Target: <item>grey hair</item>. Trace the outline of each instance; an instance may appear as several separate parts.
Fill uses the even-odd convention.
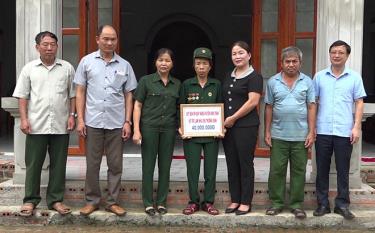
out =
[[[303,54],[301,50],[299,48],[292,46],[288,47],[287,47],[283,49],[282,48],[281,55],[281,61],[283,61],[288,57],[292,55],[297,55],[299,59],[300,62],[302,62],[302,58]]]

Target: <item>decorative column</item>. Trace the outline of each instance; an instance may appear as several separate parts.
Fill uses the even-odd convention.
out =
[[[28,62],[37,58],[38,54],[35,48],[35,37],[37,33],[48,30],[54,33],[58,36],[61,45],[62,11],[62,0],[16,0],[16,25],[17,29],[16,42],[16,66],[17,80],[22,67]],[[4,97],[2,100],[2,108],[10,113],[15,118],[14,133],[14,140],[15,172],[13,178],[13,184],[24,184],[25,180],[25,136],[20,129],[20,122],[17,99],[12,97]],[[48,171],[49,161],[48,156],[43,166],[41,185],[45,185],[48,181]]]
[[[324,0],[318,0],[317,33],[316,60],[316,70],[318,71],[330,66],[329,55],[329,46],[335,41],[340,39],[348,43],[353,49],[347,62],[347,66],[361,74],[362,68],[363,18],[364,10],[364,0],[332,0],[328,1]],[[350,188],[361,188],[362,182],[360,176],[360,171],[362,147],[362,138],[353,147],[350,169]],[[336,187],[336,174],[334,160],[331,165],[330,180],[331,187]],[[311,175],[312,182],[315,182],[316,172],[315,151],[314,150],[312,162],[313,167]]]

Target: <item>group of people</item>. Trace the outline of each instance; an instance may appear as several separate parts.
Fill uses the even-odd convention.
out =
[[[63,215],[70,213],[71,209],[63,203],[65,184],[65,172],[70,131],[76,128],[79,135],[85,138],[86,148],[86,169],[85,192],[86,205],[80,209],[80,214],[87,216],[99,208],[102,198],[99,183],[99,174],[102,156],[106,154],[108,191],[105,203],[106,210],[122,217],[126,212],[119,204],[119,195],[123,165],[123,141],[132,138],[134,143],[141,146],[142,168],[142,197],[146,215],[167,214],[167,197],[169,189],[170,171],[177,128],[183,140],[183,148],[186,162],[189,193],[189,202],[182,212],[187,216],[201,209],[211,215],[218,215],[219,211],[214,205],[219,142],[222,140],[227,164],[229,189],[231,201],[225,210],[227,214],[243,215],[250,212],[254,188],[254,157],[260,121],[257,108],[263,93],[263,78],[250,64],[251,55],[249,45],[242,41],[235,42],[231,48],[231,57],[235,68],[222,81],[208,76],[213,64],[212,51],[207,48],[195,48],[192,60],[195,76],[182,82],[171,76],[174,60],[174,53],[168,47],[157,50],[154,63],[157,72],[140,78],[138,83],[131,65],[114,52],[118,42],[116,29],[109,25],[99,27],[96,39],[98,50],[82,58],[76,70],[67,62],[56,58],[58,44],[56,35],[47,31],[39,33],[35,39],[40,58],[25,65],[20,74],[13,96],[19,99],[21,129],[26,135],[25,159],[26,167],[25,195],[20,216],[30,216],[40,201],[40,174],[47,151],[50,157],[49,180],[46,197],[49,210],[53,209]],[[313,80],[301,72],[302,52],[296,47],[284,48],[281,53],[281,72],[270,78],[267,83],[265,93],[265,142],[271,149],[269,181],[269,195],[272,205],[266,210],[266,215],[277,215],[283,210],[287,167],[290,162],[290,190],[289,207],[295,216],[302,219],[306,217],[303,207],[305,178],[308,149],[315,143],[317,167],[316,183],[318,207],[314,212],[315,217],[330,213],[328,198],[330,161],[334,151],[338,177],[338,194],[336,198],[334,211],[348,219],[355,218],[349,209],[349,171],[352,146],[359,138],[365,93],[360,75],[345,66],[351,47],[342,41],[335,41],[329,49],[331,64],[328,68],[317,73]],[[217,137],[189,137],[182,134],[178,111],[180,104],[207,104],[224,103],[224,134]],[[202,151],[204,163],[204,192],[202,201],[198,189]],[[154,171],[158,160],[158,175],[156,199],[153,194]]]

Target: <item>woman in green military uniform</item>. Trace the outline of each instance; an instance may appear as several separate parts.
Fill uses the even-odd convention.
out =
[[[218,154],[218,139],[211,137],[203,137],[187,138],[182,135],[183,140],[183,147],[186,161],[189,190],[189,196],[190,200],[187,207],[183,210],[183,214],[189,215],[199,210],[200,200],[198,189],[201,154],[203,148],[204,154],[204,176],[205,182],[204,195],[204,199],[201,205],[201,209],[212,215],[216,215],[220,213],[213,205],[215,197],[217,160]],[[207,77],[212,66],[212,52],[206,48],[197,48],[194,52],[193,56],[194,62],[194,68],[197,76],[184,81],[181,87],[180,98],[179,104],[196,104],[221,103],[221,85],[219,80],[214,79]],[[181,129],[179,129],[180,135],[181,133]]]
[[[176,116],[180,85],[180,81],[169,74],[173,66],[173,52],[165,48],[157,50],[155,64],[157,72],[141,78],[135,93],[135,102],[133,114],[134,128],[134,132],[133,139],[134,143],[141,145],[142,161],[142,195],[145,211],[148,215],[152,216],[156,214],[155,206],[160,214],[167,214],[166,201],[169,189],[170,169],[175,141],[177,120]],[[158,157],[158,185],[156,201],[153,200],[153,177],[157,155]]]

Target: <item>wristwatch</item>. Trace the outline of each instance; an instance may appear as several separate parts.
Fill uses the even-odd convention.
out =
[[[74,112],[71,112],[70,115],[71,117],[72,115],[75,119],[77,116],[78,115]]]
[[[127,123],[131,126],[132,126],[132,122],[128,120],[126,120],[125,123]]]

